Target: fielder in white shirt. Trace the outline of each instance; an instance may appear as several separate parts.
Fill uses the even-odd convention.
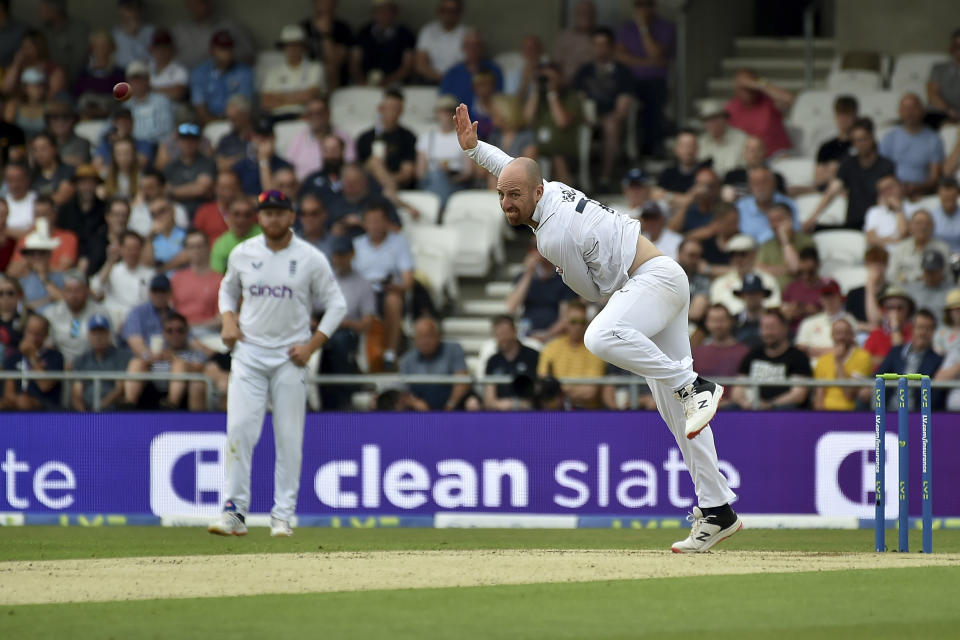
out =
[[[259,439],[268,401],[272,404],[276,454],[274,504],[271,513],[271,536],[292,536],[290,523],[295,512],[300,476],[307,391],[307,362],[336,329],[346,312],[346,304],[327,259],[312,245],[294,236],[291,231],[295,218],[291,202],[279,191],[266,191],[259,196],[258,219],[263,234],[240,243],[229,255],[227,271],[220,288],[219,307],[222,318],[221,339],[233,350],[227,401],[226,501],[221,518],[209,525],[208,532],[221,535],[246,535],[245,519],[250,505],[251,461],[254,448]],[[326,310],[316,332],[310,333],[310,311],[319,306]]]
[[[698,503],[692,514],[693,526],[689,536],[671,546],[674,553],[703,552],[740,530],[742,521],[728,504],[736,497],[719,469],[710,422],[715,413],[724,388],[701,378],[694,372],[688,330],[689,282],[682,268],[641,235],[640,222],[620,214],[563,183],[543,181],[537,163],[527,158],[513,158],[492,145],[477,141],[477,123],[470,120],[467,106],[460,104],[454,117],[460,145],[468,156],[499,178],[497,189],[507,221],[512,225],[528,224],[534,231],[539,252],[556,266],[566,285],[591,302],[609,296],[609,301],[588,326],[584,340],[587,348],[601,359],[646,378],[662,416],[675,437],[694,482]]]

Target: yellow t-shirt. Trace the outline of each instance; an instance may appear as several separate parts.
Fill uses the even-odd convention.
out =
[[[561,337],[551,341],[545,345],[540,354],[537,373],[541,376],[550,375],[557,378],[568,377],[603,377],[605,370],[605,365],[603,361],[589,351],[583,343],[573,346],[566,337]]]
[[[854,347],[853,351],[844,364],[844,370],[848,377],[862,377],[867,378],[873,375],[873,368],[870,355],[867,351],[858,347]],[[824,401],[824,409],[834,411],[849,411],[855,409],[855,400],[848,400],[844,394],[842,387],[828,387],[825,392]],[[833,352],[828,352],[819,358],[814,369],[814,379],[821,380],[829,380],[836,379],[836,364]]]

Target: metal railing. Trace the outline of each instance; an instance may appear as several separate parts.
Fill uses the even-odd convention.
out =
[[[213,381],[204,374],[196,373],[173,374],[168,373],[82,372],[0,371],[0,380],[57,380],[62,382],[89,381],[93,384],[94,410],[99,412],[103,381],[165,381],[206,382],[208,407],[214,406],[215,391]],[[395,373],[378,374],[335,374],[311,375],[309,381],[313,384],[362,386],[374,390],[417,384],[469,384],[474,385],[497,384],[510,384],[514,378],[507,375],[487,375],[476,377],[465,375],[407,375]],[[798,386],[808,388],[828,388],[832,387],[873,389],[875,378],[825,380],[791,377],[780,380],[759,380],[746,376],[730,377],[713,377],[709,379],[729,388],[738,386],[751,388],[754,401],[754,409],[758,408],[760,388]],[[600,377],[564,377],[557,380],[564,384],[580,384],[609,385],[627,388],[629,393],[629,406],[633,409],[639,408],[640,389],[648,386],[645,380],[637,376],[604,376]],[[935,389],[960,389],[960,380],[933,381],[931,386]],[[919,387],[920,381],[910,381],[910,387]]]

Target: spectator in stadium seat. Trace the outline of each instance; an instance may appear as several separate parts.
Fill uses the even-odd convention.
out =
[[[767,210],[768,223],[774,232],[774,236],[759,246],[757,258],[757,268],[776,277],[781,288],[786,287],[800,268],[800,252],[805,249],[814,247],[814,241],[811,235],[795,230],[793,213],[785,203],[776,203]]]
[[[960,288],[953,288],[948,293],[945,301],[942,324],[938,328],[934,337],[934,350],[941,355],[945,355],[951,352],[960,350]]]
[[[209,39],[210,47],[210,58],[192,69],[190,80],[190,93],[191,101],[201,122],[205,123],[211,120],[224,117],[227,101],[231,96],[240,94],[252,102],[254,97],[253,73],[250,67],[236,59],[234,50],[235,42],[229,31],[220,30]]]
[[[602,377],[605,372],[605,363],[587,349],[583,341],[588,321],[586,307],[578,298],[567,302],[564,314],[564,327],[563,334],[547,343],[541,352],[537,368],[538,375],[542,377],[548,376],[556,378],[579,377],[587,378]],[[596,384],[562,384],[564,395],[570,400],[573,406],[581,408],[598,408],[600,404],[600,386]]]
[[[5,200],[0,199],[0,274],[5,272],[10,262],[17,243],[17,239],[7,233],[6,223],[8,214],[8,206]]]
[[[440,198],[442,210],[451,194],[468,186],[473,177],[473,167],[461,150],[454,127],[453,117],[458,103],[454,96],[442,95],[437,100],[435,108],[436,126],[418,136],[416,146],[417,155],[416,171],[420,189],[432,192]]]
[[[603,134],[603,151],[599,191],[604,192],[609,191],[612,183],[613,170],[623,145],[622,132],[634,101],[633,94],[633,78],[628,68],[614,59],[614,34],[610,29],[602,27],[595,30],[592,39],[592,50],[591,61],[585,64],[577,71],[572,83],[585,97],[593,102],[596,112],[596,118]]]
[[[31,162],[34,168],[31,183],[31,189],[37,193],[38,197],[50,197],[58,207],[68,201],[74,196],[74,186],[71,180],[74,172],[74,167],[61,163],[54,140],[48,135],[43,133],[34,137],[30,145],[30,154]]]
[[[502,94],[497,94],[491,98],[491,119],[492,129],[487,139],[489,143],[503,149],[505,153],[514,157],[528,157],[536,160],[538,154],[535,135],[526,125],[523,114],[523,107],[519,97]],[[493,181],[495,188],[495,177]]]
[[[20,304],[22,293],[19,282],[15,279],[0,273],[0,357],[4,357],[15,349],[22,338],[23,327],[26,319],[25,314],[21,313]]]
[[[758,275],[764,288],[768,289],[772,292],[765,306],[770,307],[779,307],[781,303],[780,289],[775,278],[767,273],[756,271],[755,267],[757,246],[755,240],[750,236],[743,234],[737,234],[730,239],[727,244],[727,250],[730,256],[731,269],[713,281],[710,290],[710,303],[715,304],[724,304],[733,315],[739,314],[743,309],[743,302],[733,293],[742,285],[744,277],[752,273]]]
[[[76,168],[73,178],[76,193],[71,200],[59,208],[55,227],[75,233],[78,243],[78,257],[89,256],[92,239],[105,224],[106,202],[97,196],[96,189],[100,182],[100,176],[91,164],[81,164]],[[78,268],[85,272],[87,264],[78,264]]]
[[[674,146],[674,163],[664,169],[658,177],[657,186],[666,192],[666,196],[672,203],[676,200],[680,207],[685,208],[692,199],[692,194],[688,193],[693,186],[697,171],[703,166],[697,159],[698,154],[697,135],[691,130],[681,130],[676,136]]]
[[[131,351],[134,356],[149,361],[149,353],[158,351],[157,342],[163,335],[164,317],[174,309],[170,304],[171,296],[171,287],[169,278],[162,273],[153,276],[149,283],[147,301],[133,307],[129,312],[120,331],[120,335]]]
[[[916,210],[916,206],[907,201],[903,196],[902,186],[897,177],[891,174],[880,178],[876,184],[878,196],[878,203],[867,210],[863,229],[869,245],[891,245],[901,241],[908,234],[908,221]]]
[[[27,318],[22,337],[15,350],[5,355],[3,370],[8,371],[43,371],[54,372],[63,371],[64,367],[63,355],[55,349],[45,347],[49,332],[49,321],[40,314],[31,314]],[[7,379],[4,383],[4,392],[0,404],[1,410],[32,411],[50,411],[59,409],[61,388],[60,380],[25,380]]]
[[[886,134],[879,145],[879,154],[888,158],[895,164],[897,177],[903,184],[906,197],[913,199],[933,192],[936,188],[945,156],[942,142],[939,135],[924,124],[925,108],[917,94],[908,93],[901,98],[899,108],[901,123]]]
[[[222,276],[210,268],[210,246],[206,234],[196,229],[187,232],[183,246],[188,262],[185,268],[177,270],[170,279],[171,284],[172,306],[185,317],[192,331],[198,336],[218,331],[220,327],[220,318],[218,306],[218,294]]]
[[[348,60],[350,48],[354,45],[354,35],[349,25],[336,17],[336,0],[313,0],[313,15],[306,18],[299,23],[306,33],[308,50],[312,59],[323,62],[328,89],[333,90],[348,82],[349,75]]]
[[[741,362],[739,372],[759,382],[769,383],[793,377],[811,377],[811,370],[808,357],[791,344],[789,337],[789,326],[786,319],[777,309],[766,309],[761,319],[761,337],[762,345],[755,348],[746,355]],[[807,403],[808,389],[803,386],[765,386],[759,388],[758,397],[754,399],[753,388],[742,386],[734,387],[731,394],[733,402],[743,409],[778,410],[803,408]]]
[[[407,240],[402,234],[390,231],[388,214],[384,203],[373,202],[364,209],[362,218],[364,234],[354,240],[355,255],[352,267],[370,283],[377,295],[378,311],[384,322],[385,343],[384,348],[384,363],[388,370],[396,366],[396,354],[401,336],[405,294],[414,286],[414,263]]]
[[[127,227],[145,237],[150,236],[153,223],[153,219],[149,203],[159,198],[166,198],[169,192],[166,176],[156,169],[148,167],[140,173],[137,185],[137,197],[131,211]],[[190,218],[185,207],[180,202],[170,201],[174,209],[174,218],[176,226],[186,229],[190,224]]]
[[[152,24],[144,23],[142,13],[143,5],[142,0],[119,0],[118,5],[119,22],[112,30],[112,35],[116,45],[116,62],[119,66],[124,67],[135,59],[146,63],[150,57],[149,51],[155,30]]]
[[[213,270],[221,275],[226,272],[227,260],[230,253],[240,242],[260,234],[261,230],[257,222],[257,213],[252,203],[247,198],[239,198],[230,205],[226,221],[228,229],[218,237],[211,250],[210,265]]]
[[[871,354],[875,367],[879,365],[893,347],[898,347],[911,340],[913,327],[911,321],[916,309],[915,302],[909,296],[903,288],[890,284],[878,295],[878,303],[881,309],[882,319],[881,323],[871,331],[866,340],[863,347]]]
[[[333,239],[329,256],[338,285],[347,303],[347,312],[337,329],[324,345],[320,365],[320,374],[349,374],[358,373],[357,355],[362,336],[368,332],[376,316],[376,295],[372,287],[365,277],[353,270],[354,249],[352,241],[345,237]],[[355,388],[345,385],[320,385],[320,392],[324,410],[343,410],[349,408],[351,395]],[[315,205],[320,203],[316,198],[310,197]]]
[[[130,61],[122,64],[117,61],[115,54],[115,42],[108,30],[95,30],[89,35],[89,61],[79,74],[71,87],[84,119],[104,118],[110,113],[113,100],[112,90],[115,85],[125,79],[124,69]]]
[[[189,17],[175,24],[173,28],[173,34],[177,49],[179,62],[189,69],[193,69],[204,62],[209,57],[209,44],[215,35],[222,32],[229,34],[236,59],[245,63],[252,62],[254,50],[248,37],[238,24],[230,18],[218,17],[214,15],[213,0],[186,0],[186,6]],[[232,6],[225,2],[224,6]]]
[[[914,301],[918,308],[927,310],[938,317],[942,316],[946,303],[946,298],[952,287],[946,276],[946,262],[944,254],[938,249],[929,248],[923,252],[921,265],[922,269],[922,276],[920,280],[910,282],[904,285],[907,292]]]
[[[821,290],[826,282],[819,272],[820,260],[816,247],[811,246],[805,248],[798,252],[798,266],[796,275],[782,292],[782,300],[781,311],[791,324],[791,328],[795,329],[801,320],[820,311]]]
[[[23,247],[22,253],[25,260],[26,272],[18,279],[23,293],[23,305],[32,311],[41,312],[48,306],[62,297],[63,278],[62,273],[51,270],[52,251],[58,246],[59,240],[49,235],[49,228],[45,219],[40,219],[36,228],[27,235]]]
[[[582,104],[578,94],[564,86],[556,65],[552,63],[542,63],[539,69],[537,90],[531,91],[524,106],[524,116],[528,125],[538,132],[538,154],[550,162],[553,174],[558,181],[571,185],[573,177],[568,162],[568,158],[575,158],[578,146],[578,126],[582,118]]]
[[[934,65],[931,69],[927,85],[927,102],[931,109],[943,115],[950,122],[960,122],[960,28],[952,33],[950,38],[949,53],[952,59]]]
[[[121,139],[133,139],[133,117],[131,111],[126,108],[119,108],[112,117],[104,131],[93,153],[93,164],[102,175],[106,174],[110,165],[114,143]],[[149,163],[156,153],[157,146],[151,142],[134,140],[135,148],[135,155],[139,164],[145,166]]]
[[[4,172],[4,185],[6,189],[4,195],[8,210],[6,225],[7,233],[11,236],[18,239],[26,235],[32,229],[34,220],[34,204],[37,194],[30,189],[30,179],[28,167],[24,164],[12,162],[6,165]]]
[[[838,320],[843,320],[852,328],[857,327],[857,320],[844,307],[845,300],[839,285],[835,280],[829,278],[824,280],[820,289],[820,306],[823,310],[802,320],[798,328],[795,340],[795,345],[810,356],[811,362],[823,356],[831,351],[835,345],[832,337],[835,330],[834,323]]]
[[[757,167],[749,171],[749,195],[737,200],[736,204],[740,217],[740,232],[751,235],[760,245],[776,235],[770,225],[768,215],[774,204],[781,203],[790,209],[792,223],[796,226],[797,212],[796,205],[793,200],[777,191],[775,177],[772,171],[766,167]]]
[[[165,95],[173,102],[178,104],[184,103],[187,97],[189,82],[189,72],[182,64],[175,59],[176,52],[174,47],[172,35],[165,29],[159,28],[153,31],[150,43],[148,65],[152,90]]]
[[[53,344],[63,355],[67,368],[71,368],[72,363],[88,349],[87,336],[88,323],[92,317],[107,313],[101,305],[91,298],[86,274],[75,270],[64,273],[63,280],[62,299],[47,308],[44,313],[50,324],[50,335]]]
[[[674,24],[657,15],[655,0],[635,0],[633,17],[621,25],[617,33],[617,60],[630,68],[635,78],[635,89],[637,98],[644,106],[640,118],[642,137],[640,153],[644,155],[661,155],[664,132],[664,107],[667,97],[667,77],[670,63],[675,55],[676,43],[676,30]]]
[[[875,140],[873,122],[868,118],[858,118],[851,129],[850,139],[855,153],[842,161],[837,171],[837,177],[830,183],[812,214],[804,224],[804,230],[811,233],[816,228],[819,217],[836,196],[842,193],[846,194],[848,202],[844,228],[858,230],[863,230],[867,210],[878,202],[877,182],[885,176],[895,174],[895,166],[891,161],[879,154]]]
[[[472,106],[474,102],[473,85],[473,76],[478,73],[492,73],[495,79],[495,92],[503,91],[503,78],[499,66],[487,57],[485,43],[479,32],[473,29],[468,29],[462,38],[463,60],[449,68],[444,75],[439,87],[439,93],[452,95],[460,102]]]
[[[692,353],[693,358],[697,365],[697,370],[701,375],[716,376],[736,376],[739,371],[740,363],[750,350],[750,347],[736,339],[733,332],[735,327],[734,318],[724,305],[715,304],[708,307],[705,323],[708,336],[703,343],[693,348]]]
[[[740,164],[743,157],[747,136],[744,132],[729,125],[730,116],[721,101],[712,99],[701,101],[700,108],[700,114],[704,127],[704,132],[698,137],[698,160],[704,163],[708,162],[717,175],[721,176],[737,168]]]
[[[87,45],[87,28],[83,21],[74,16],[68,16],[66,9],[67,2],[63,0],[41,0],[38,4],[40,24],[42,35],[42,60],[48,64],[52,62],[61,67],[65,74],[64,83],[68,82],[75,77],[86,61]],[[64,87],[57,88],[51,84],[50,91],[51,97]],[[32,37],[29,31],[24,40],[25,45]]]
[[[395,194],[398,189],[414,188],[416,175],[416,136],[399,123],[404,105],[403,94],[398,90],[387,90],[378,108],[379,123],[359,136],[356,142],[357,159],[383,187],[386,192]]]
[[[106,315],[93,315],[87,323],[87,349],[74,361],[72,370],[79,372],[115,372],[120,376],[125,373],[131,357],[129,350],[113,346],[110,322]],[[71,397],[71,406],[76,411],[84,412],[93,410],[95,405],[94,386],[92,379],[72,382]],[[123,386],[118,380],[102,379],[101,386],[100,410],[113,409],[123,398]]]
[[[312,172],[301,179],[301,186],[300,197],[309,193],[317,195],[328,204],[331,199],[339,194],[343,186],[342,180],[345,167],[344,155],[345,147],[343,139],[333,134],[327,134],[320,139],[320,143],[323,157],[323,164],[321,168]],[[355,167],[354,162],[349,165]]]
[[[403,84],[414,71],[414,52],[417,39],[409,28],[398,21],[399,12],[396,0],[381,0],[373,3],[372,14],[373,20],[364,25],[357,33],[350,55],[351,76],[353,84],[387,87]]]
[[[45,129],[44,112],[44,107],[46,99],[46,76],[43,71],[35,67],[30,67],[25,70],[21,76],[21,82],[22,88],[15,93],[11,94],[4,106],[4,119],[14,123],[22,129],[29,139],[40,133]]]
[[[867,249],[864,256],[864,263],[866,271],[866,279],[864,285],[850,289],[847,294],[846,308],[858,321],[857,327],[858,331],[870,331],[880,324],[883,315],[878,299],[887,286],[886,273],[889,261],[889,254],[883,247],[875,246]]]
[[[484,407],[488,410],[506,411],[532,408],[533,383],[537,373],[539,353],[518,341],[516,325],[513,318],[508,315],[499,315],[494,317],[492,322],[493,336],[496,342],[497,350],[484,365],[485,376],[506,375],[513,379],[509,384],[486,384],[483,391]]]
[[[939,204],[931,209],[930,212],[933,218],[935,234],[937,238],[943,241],[949,246],[950,252],[960,252],[960,211],[960,186],[955,178],[951,176],[945,176],[939,180],[938,190]]]
[[[0,68],[5,68],[11,65],[26,33],[27,29],[25,25],[13,18],[10,14],[10,0],[0,0]]]
[[[127,225],[130,215],[130,209],[129,202],[123,199],[117,199],[109,202],[103,225],[99,226],[86,240],[86,244],[80,244],[81,252],[78,267],[89,275],[98,273],[108,259],[109,255],[118,255],[122,242],[123,235],[128,229]]]
[[[622,213],[638,220],[643,206],[650,202],[657,202],[653,197],[653,188],[654,178],[641,168],[631,168],[625,175],[621,182],[623,197],[625,201],[626,208]]]
[[[235,94],[228,99],[225,108],[225,116],[230,126],[229,131],[218,141],[214,151],[214,158],[220,171],[229,170],[247,155],[253,139],[253,123],[250,100],[243,95]]]
[[[593,49],[593,37],[597,26],[596,21],[596,8],[593,0],[581,0],[574,5],[572,13],[572,25],[568,28],[560,31],[556,36],[553,44],[552,59],[558,64],[565,82],[571,82],[579,69],[591,60]]]
[[[685,237],[699,240],[715,238],[720,230],[716,214],[722,202],[720,198],[720,183],[716,173],[711,167],[703,167],[696,171],[693,185],[688,193],[688,198],[674,199],[674,212],[670,218],[669,225],[674,231],[682,232]],[[689,199],[689,205],[684,204]]]
[[[440,329],[436,320],[427,315],[417,320],[414,327],[413,347],[404,354],[399,363],[399,373],[407,375],[425,374],[438,375],[467,375],[468,371],[462,347],[456,342],[441,340]],[[412,406],[416,411],[441,410],[450,411],[458,409],[470,390],[470,384],[410,384],[409,388],[412,395]]]
[[[503,70],[503,93],[517,97],[522,101],[526,100],[529,94],[534,88],[537,81],[537,71],[544,54],[543,42],[535,35],[529,34],[522,37],[519,52],[523,63],[513,70]]]
[[[168,183],[170,196],[184,206],[192,218],[198,207],[214,196],[214,179],[217,172],[215,162],[200,152],[201,131],[199,125],[192,123],[183,123],[178,126],[178,145],[180,152],[180,157],[164,166],[164,174]]]
[[[218,172],[214,187],[215,199],[202,205],[198,208],[194,217],[193,227],[205,234],[208,240],[208,245],[212,245],[228,228],[227,223],[229,209],[233,202],[242,197],[242,193],[239,180],[236,174],[229,170]]]
[[[162,329],[156,342],[159,348],[153,348],[139,353],[131,347],[133,354],[127,368],[127,373],[197,373],[202,371],[207,355],[191,344],[189,327],[184,317],[175,311],[166,310],[162,318]],[[127,380],[123,382],[124,392],[123,407],[145,409],[188,409],[192,411],[203,411],[205,403],[205,382],[161,381],[148,382]]]
[[[307,194],[300,200],[297,223],[294,229],[298,236],[311,244],[323,253],[328,259],[332,259],[332,247],[338,238],[327,232],[327,213],[320,198],[313,194]]]
[[[726,202],[720,202],[715,206],[714,221],[710,226],[713,231],[713,234],[703,234],[707,237],[701,241],[704,253],[704,259],[708,266],[710,276],[715,277],[725,274],[730,270],[731,256],[730,242],[737,236],[749,238],[755,247],[755,242],[751,237],[739,233],[739,213],[736,207]]]
[[[887,272],[887,277],[890,282],[903,286],[913,282],[918,282],[924,279],[922,261],[926,250],[934,250],[944,257],[951,255],[949,245],[934,236],[934,226],[932,217],[925,209],[920,209],[913,214],[906,226],[910,234],[905,238],[889,247],[889,264]],[[942,271],[946,271],[946,260],[940,262]]]
[[[761,167],[769,167],[766,157],[766,146],[761,138],[754,136],[748,136],[743,147],[742,164],[727,172],[723,177],[723,200],[733,202],[749,194],[749,172],[753,169]],[[777,172],[773,172],[777,193],[786,194],[787,186],[783,176]]]
[[[912,335],[908,341],[893,346],[876,370],[876,374],[891,373],[907,374],[914,373],[935,377],[943,362],[944,358],[933,350],[933,339],[937,326],[937,319],[928,309],[921,309],[915,314]],[[916,388],[910,390],[909,406],[919,406],[919,392]],[[895,407],[896,389],[891,389],[888,394],[887,402],[890,407]],[[938,393],[934,391],[933,406],[939,406]]]
[[[75,134],[74,130],[77,120],[75,111],[71,102],[62,99],[48,103],[45,109],[44,114],[48,132],[52,139],[62,162],[73,167],[90,162],[90,152],[91,146],[89,141]]]
[[[440,0],[436,9],[437,19],[424,25],[417,36],[415,58],[415,69],[420,81],[432,84],[439,84],[448,70],[463,60],[463,42],[468,28],[460,23],[462,12],[462,0]]]
[[[474,99],[472,107],[470,107],[472,115],[478,123],[478,137],[485,140],[491,135],[493,128],[492,114],[494,109],[493,104],[493,99],[496,94],[495,85],[495,77],[492,73],[484,71],[473,75],[473,85]]]
[[[815,380],[825,380],[869,379],[873,374],[873,367],[869,353],[857,346],[854,337],[854,326],[849,319],[841,317],[833,321],[828,328],[830,332],[829,339],[832,346],[824,348],[816,363],[813,374]],[[840,411],[851,411],[855,409],[858,389],[854,387],[817,387],[814,393],[814,406],[815,410]]]
[[[362,230],[362,213],[370,206],[382,207],[386,213],[392,230],[399,230],[402,225],[394,205],[379,193],[379,186],[358,164],[347,164],[343,169],[339,180],[333,181],[334,175],[330,174],[321,180],[316,176],[312,179],[308,178],[302,193],[315,193],[325,205],[328,215],[327,226],[334,235],[348,234],[353,236]]]
[[[13,122],[7,120],[3,100],[4,96],[0,92],[0,167],[5,166],[9,163],[24,162],[27,156],[26,149],[26,137],[23,129]]]
[[[105,179],[99,188],[99,194],[106,199],[121,197],[133,200],[139,195],[139,165],[135,142],[132,138],[116,138],[111,144],[109,162],[105,170]]]
[[[328,99],[322,97],[317,97],[307,102],[303,117],[308,126],[293,137],[284,158],[293,165],[298,179],[303,180],[309,175],[324,168],[326,157],[323,143],[327,136],[332,135],[340,139],[344,148],[339,155],[341,161],[353,162],[356,155],[352,138],[349,134],[331,124]]]
[[[34,204],[35,220],[33,231],[37,231],[38,223],[42,220],[45,227],[44,233],[56,241],[56,245],[51,252],[49,264],[50,270],[54,272],[62,272],[75,266],[78,258],[78,239],[76,234],[69,230],[61,229],[56,226],[57,210],[52,200],[48,197],[38,197]],[[7,270],[7,274],[17,277],[25,275],[27,271],[27,265],[23,253],[26,247],[26,241],[30,234],[17,241],[15,252]]]
[[[146,300],[150,281],[154,274],[154,270],[141,264],[144,242],[142,236],[132,231],[123,231],[120,246],[109,245],[106,254],[106,261],[91,281],[91,288],[98,300],[102,300],[114,326],[120,327],[130,310]],[[120,211],[117,203],[113,203],[108,217],[108,225],[111,217],[119,217]]]
[[[266,190],[274,189],[274,172],[282,168],[291,168],[291,165],[276,153],[275,139],[273,123],[269,116],[261,116],[256,119],[253,129],[252,144],[248,146],[246,154],[240,161],[233,165],[232,170],[239,176],[244,194],[255,196]]]
[[[183,248],[186,233],[185,229],[176,225],[172,201],[166,198],[158,198],[149,203],[152,219],[152,223],[145,250],[145,259],[148,264],[154,266],[159,273],[170,272],[188,263],[188,257]]]
[[[659,204],[655,202],[651,202],[644,205],[640,214],[640,219],[642,223],[642,233],[663,254],[675,260],[680,245],[683,240],[683,236],[669,229],[666,224],[666,219]]]
[[[133,120],[133,138],[137,140],[147,142],[153,145],[157,145],[174,131],[173,106],[168,97],[162,93],[150,91],[149,70],[146,63],[136,61],[129,64],[126,69],[126,78],[131,87],[131,97],[128,102]]]
[[[273,185],[274,189],[280,192],[290,200],[293,201],[296,197],[299,191],[299,184],[293,167],[281,167],[274,172],[273,181]]]
[[[524,260],[524,270],[515,280],[513,289],[506,299],[506,313],[514,315],[518,314],[522,307],[521,337],[530,337],[544,342],[561,334],[564,326],[561,314],[563,302],[576,298],[576,294],[566,286],[552,264],[540,255],[535,246],[535,241],[531,240],[531,245]]]
[[[840,163],[851,155],[851,135],[853,124],[857,121],[859,107],[857,99],[851,95],[839,95],[834,102],[834,120],[837,132],[834,137],[822,143],[817,152],[814,176],[814,186],[821,190],[826,188],[836,177]]]
[[[756,347],[761,343],[760,336],[760,327],[766,301],[772,296],[772,291],[765,286],[756,273],[750,273],[745,275],[739,288],[732,293],[742,302],[743,307],[741,311],[735,315],[734,336],[738,342],[745,344],[751,349]]]
[[[691,323],[698,324],[702,322],[709,305],[709,298],[710,278],[703,272],[703,251],[701,243],[694,239],[687,238],[682,240],[679,246],[676,259],[678,263],[684,270],[688,277],[690,293],[690,302],[688,316]]]
[[[310,60],[306,57],[306,34],[301,26],[294,24],[284,26],[276,46],[283,51],[284,60],[265,70],[263,86],[260,96],[260,108],[272,114],[276,120],[293,118],[303,113],[306,104],[309,100],[322,94],[326,87],[323,66],[318,62]]]
[[[790,149],[792,145],[783,122],[783,114],[787,112],[795,100],[795,94],[770,82],[765,78],[759,78],[753,70],[741,69],[735,75],[734,97],[727,103],[726,109],[730,116],[731,125],[763,140],[769,157]]]

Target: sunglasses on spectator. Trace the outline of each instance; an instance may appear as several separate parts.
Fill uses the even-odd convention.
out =
[[[186,333],[186,327],[180,326],[174,327],[164,327],[164,333]]]
[[[9,289],[0,289],[0,297],[16,297],[17,294],[15,290]]]

